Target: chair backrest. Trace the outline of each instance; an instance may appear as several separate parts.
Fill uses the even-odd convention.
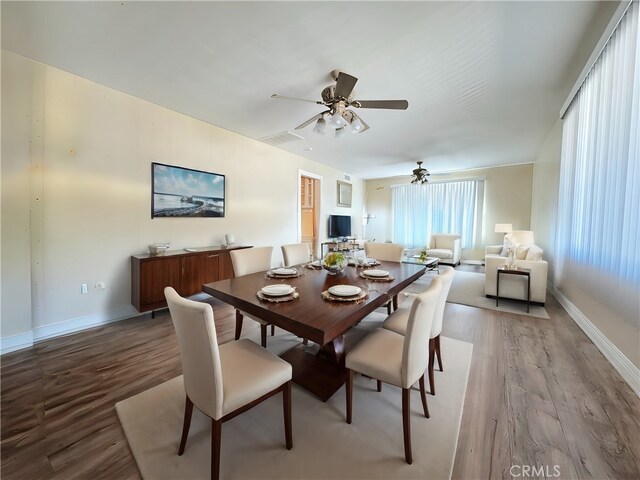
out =
[[[401,262],[405,249],[403,245],[391,243],[373,243],[367,242],[365,245],[365,252],[366,256],[382,261]]]
[[[260,247],[244,249],[239,249],[230,251],[230,254],[234,271],[236,277],[262,271],[269,270],[271,267],[271,260],[273,248],[274,247],[269,246],[265,247]]]
[[[428,248],[433,249],[444,249],[453,250],[455,240],[460,239],[462,235],[458,234],[445,234],[433,233],[430,239]]]
[[[287,267],[295,265],[299,265],[303,263],[307,263],[310,259],[310,252],[308,244],[304,243],[300,243],[296,244],[282,245],[281,247],[284,261],[284,266]]]
[[[198,409],[213,418],[218,419],[222,417],[223,394],[222,371],[212,308],[208,303],[198,302],[183,298],[171,287],[165,287],[164,292],[178,340],[186,394]]]
[[[440,273],[438,277],[442,281],[442,286],[435,312],[431,330],[430,338],[434,338],[440,334],[442,330],[443,318],[446,302],[452,282],[455,272],[454,268],[449,266],[439,266]]]
[[[441,280],[437,277],[432,280],[429,288],[415,297],[410,312],[404,339],[403,353],[401,370],[402,388],[409,388],[424,374],[428,363],[428,344],[433,320],[442,286]]]
[[[515,230],[511,232],[511,243],[517,245],[530,245],[534,244],[534,235],[532,231],[520,230]]]

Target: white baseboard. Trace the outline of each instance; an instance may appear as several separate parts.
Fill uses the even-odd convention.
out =
[[[75,318],[52,324],[36,327],[33,332],[34,341],[38,341],[50,338],[68,334],[94,327],[141,315],[132,305],[126,305],[106,312],[102,312]]]
[[[33,332],[29,331],[21,334],[10,336],[4,337],[0,339],[0,354],[3,354],[19,350],[33,346]]]
[[[628,384],[636,394],[640,397],[640,369],[633,364],[577,307],[563,294],[556,287],[550,287],[551,292],[583,331]]]
[[[6,337],[0,339],[0,354],[3,354],[30,347],[37,341],[68,334],[133,317],[142,315],[131,305],[127,305],[105,312],[98,313],[75,318],[52,324],[45,325],[37,327],[31,331],[18,335]]]

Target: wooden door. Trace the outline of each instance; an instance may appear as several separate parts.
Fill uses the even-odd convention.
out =
[[[315,252],[318,238],[317,211],[317,194],[318,180],[310,177],[301,176],[301,189],[300,193],[301,215],[301,242],[309,244],[310,252]]]

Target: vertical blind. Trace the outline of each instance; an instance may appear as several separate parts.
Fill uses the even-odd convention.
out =
[[[638,1],[633,1],[567,111],[563,128],[558,224],[556,244],[557,280],[562,278],[563,264],[569,262],[588,266],[615,276],[626,282],[640,283],[640,247],[637,243],[640,231],[640,121],[640,38],[638,30],[640,12]]]
[[[427,246],[431,233],[454,233],[461,234],[461,248],[472,248],[475,242],[477,229],[477,217],[478,195],[482,195],[484,182],[480,180],[467,180],[463,181],[436,183],[432,183],[421,185],[401,185],[392,187],[393,241],[409,248],[421,248]]]

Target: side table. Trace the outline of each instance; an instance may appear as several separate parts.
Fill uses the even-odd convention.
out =
[[[530,275],[531,269],[514,267],[510,268],[505,266],[503,267],[498,267],[497,270],[496,295],[496,307],[498,306],[500,289],[500,275],[503,274],[515,275],[526,276],[527,280],[527,313],[529,313],[530,303]]]

